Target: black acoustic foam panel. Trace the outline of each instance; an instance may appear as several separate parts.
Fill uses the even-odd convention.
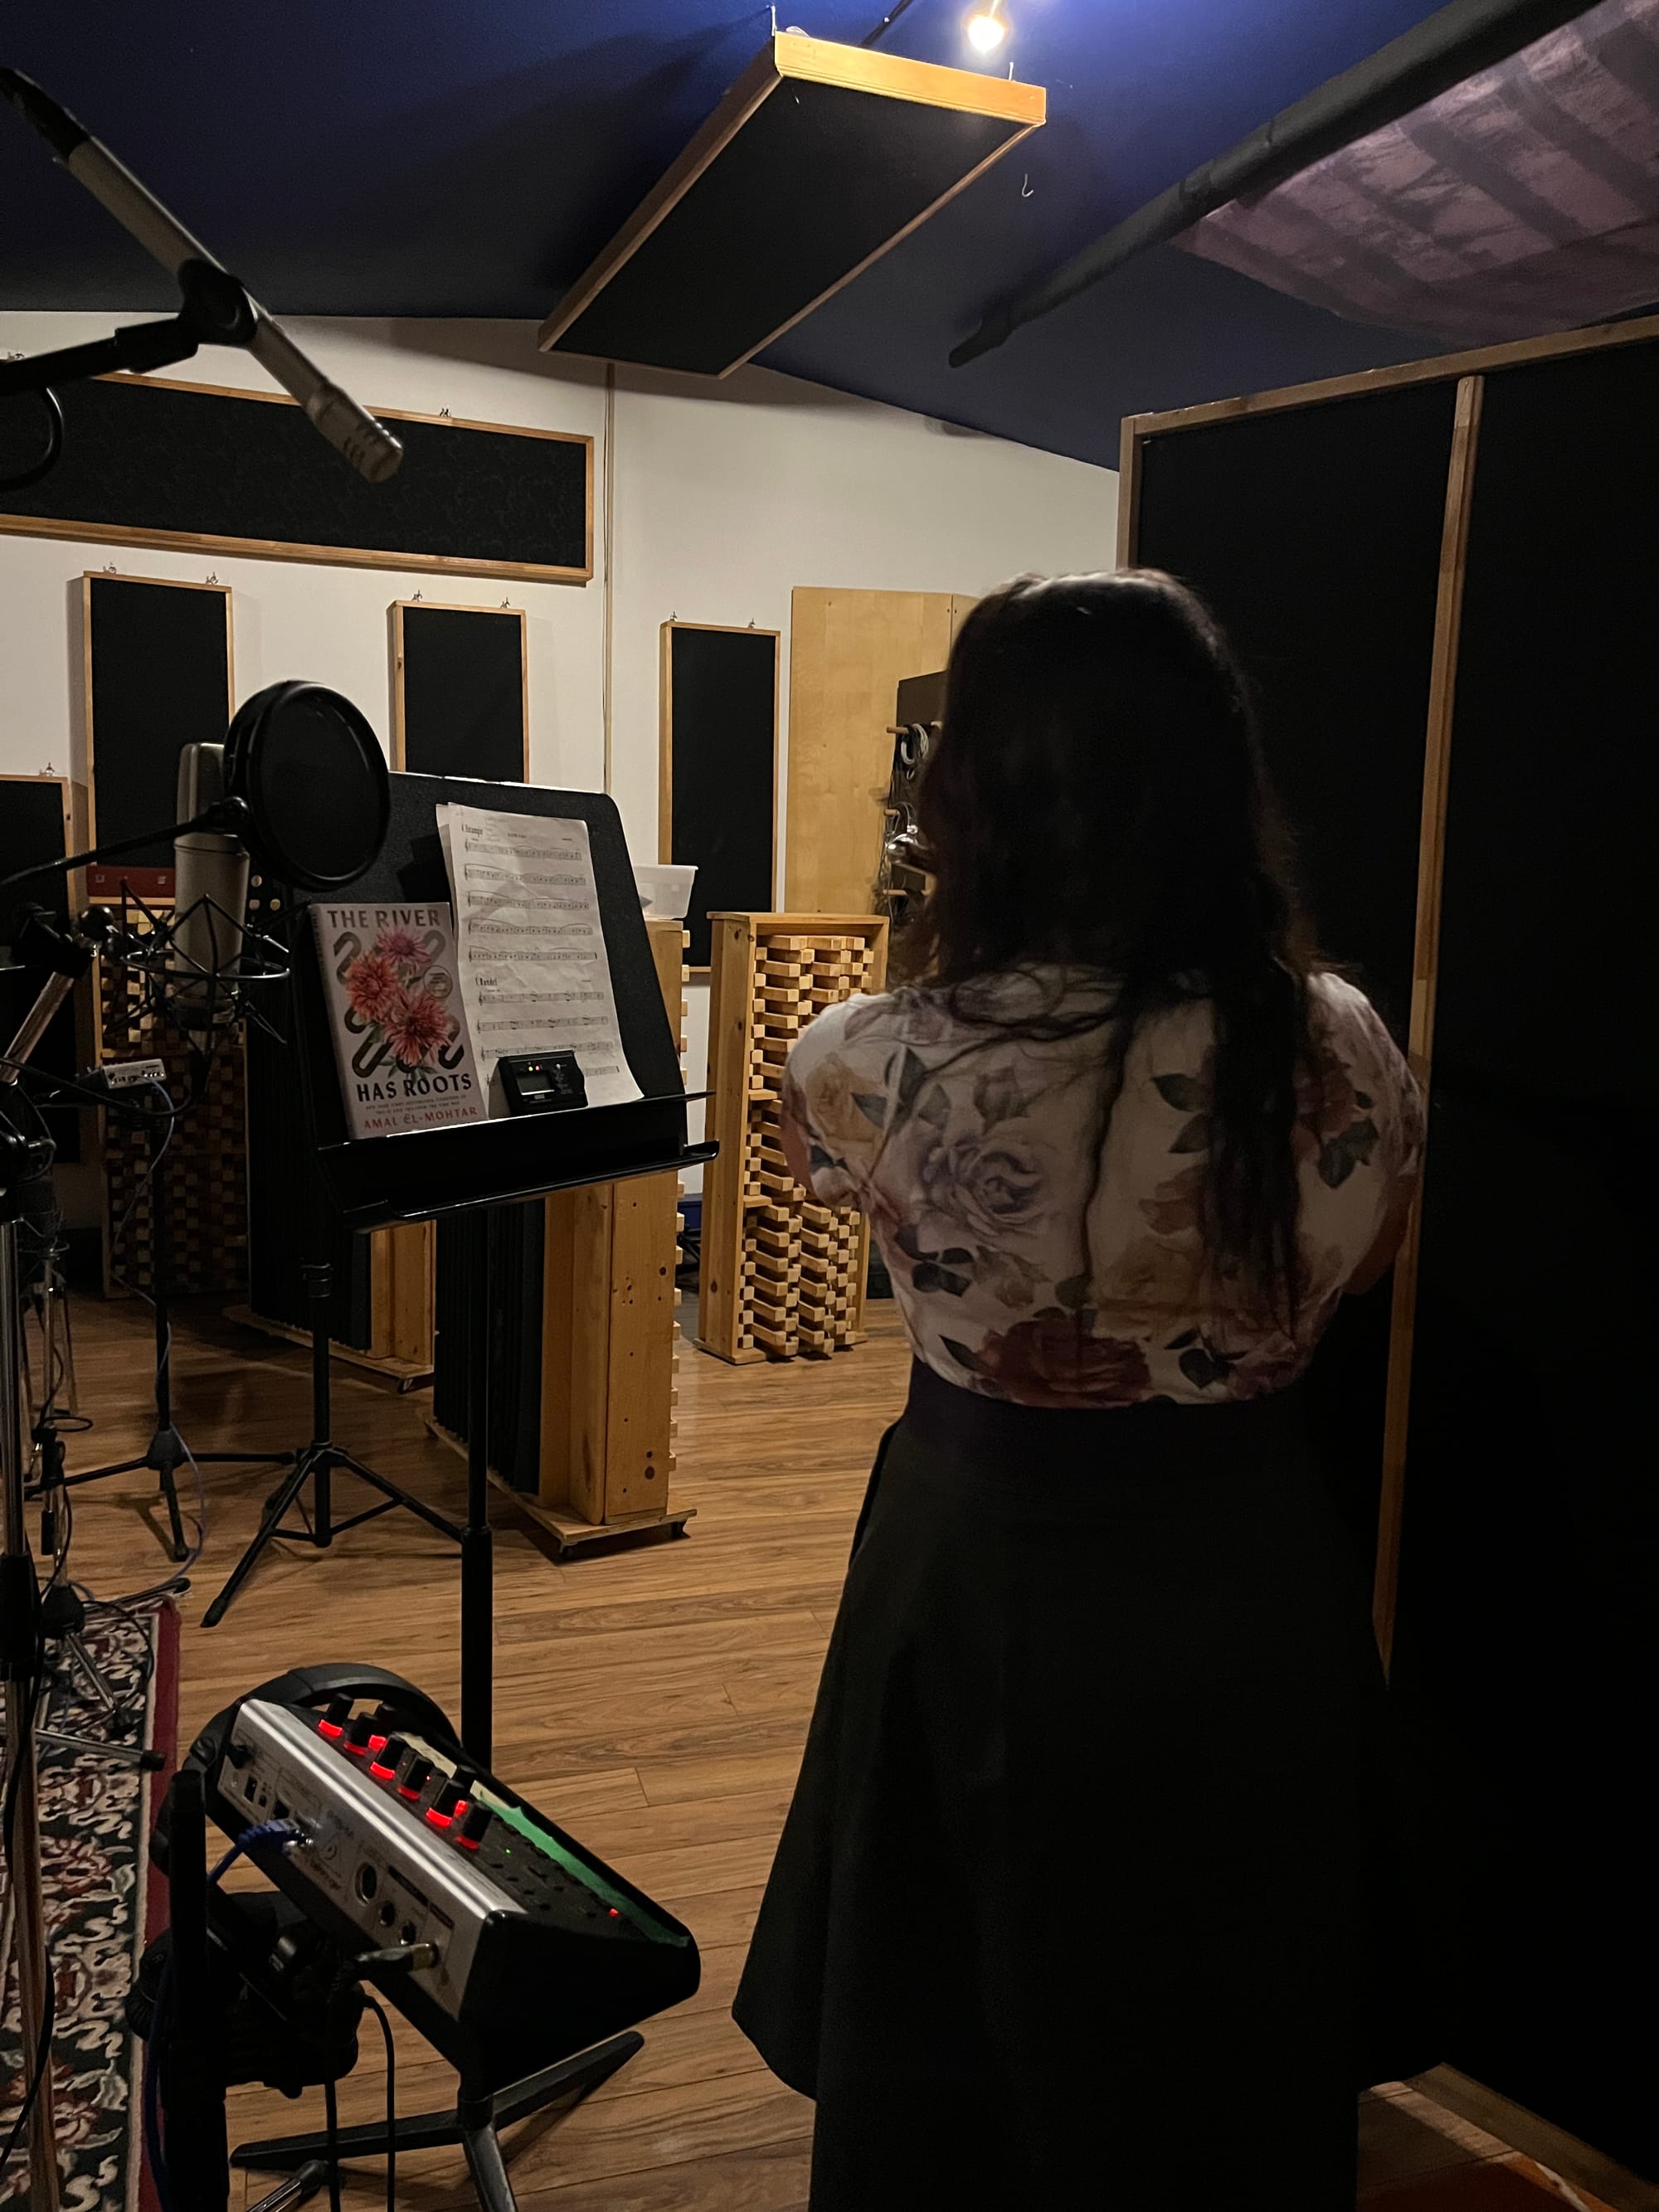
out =
[[[785,33],[773,36],[681,157],[543,325],[543,347],[685,371],[721,375],[741,363],[894,243],[1045,117],[1041,88]]]
[[[1653,824],[1659,813],[1653,702],[1659,511],[1659,348],[1649,343],[1490,375],[1480,432],[1456,689],[1395,1671],[1396,1689],[1440,1760],[1440,1888],[1459,1905],[1446,1958],[1459,1966],[1445,2059],[1652,2179],[1659,2179],[1659,2117],[1645,2040],[1629,2033],[1659,1974],[1649,1796],[1659,1693],[1659,1486],[1653,1475],[1656,1206],[1647,1135],[1659,1120],[1659,1046],[1650,1010],[1659,945],[1654,915]]]
[[[1201,592],[1230,634],[1255,685],[1268,765],[1295,840],[1297,866],[1326,951],[1356,976],[1402,1038],[1409,1010],[1428,690],[1455,390],[1438,383],[1157,435],[1142,445],[1138,562],[1172,572]]]
[[[66,856],[64,786],[57,777],[0,776],[0,881],[21,870]],[[58,874],[40,877],[0,896],[0,945],[10,945],[21,904],[39,905],[60,921],[69,915],[67,878]]]
[[[1153,437],[1142,445],[1137,560],[1170,571],[1200,590],[1231,634],[1256,689],[1268,764],[1294,838],[1297,866],[1326,951],[1368,990],[1402,1042],[1410,1006],[1428,691],[1455,390],[1437,384],[1198,427]],[[1390,1322],[1387,1281],[1362,1299],[1346,1301],[1314,1362],[1305,1392],[1345,1518],[1368,1558],[1375,1547]]]
[[[485,573],[584,579],[589,573],[591,441],[471,424],[387,416],[406,453],[398,473],[381,485],[368,485],[319,434],[294,404],[132,377],[64,385],[60,395],[66,423],[63,458],[39,485],[0,497],[0,528],[27,533],[39,519],[60,526],[54,532],[125,543],[209,544],[215,549],[349,562],[358,556],[375,556],[380,565],[419,568],[459,560]]]
[[[544,1206],[529,1202],[440,1220],[436,1249],[437,1322],[433,1407],[437,1424],[465,1443],[470,1437],[470,1387],[473,1320],[480,1312],[489,1317],[486,1334],[489,1374],[488,1408],[489,1465],[512,1487],[534,1494],[539,1486]]]
[[[711,911],[769,911],[773,904],[778,640],[775,633],[675,624],[668,629],[668,763],[672,799],[669,860],[698,868],[685,927],[690,937],[687,963],[707,968],[711,957]]]
[[[172,824],[175,817],[179,752],[187,742],[223,742],[230,714],[229,594],[228,591],[99,574],[85,580],[84,618],[88,626],[90,797],[94,842],[115,841]],[[115,896],[124,878],[145,896],[172,896],[173,853],[170,841],[158,840],[87,873],[90,896]]]
[[[1004,119],[932,109],[910,111],[893,100],[830,86],[782,87],[556,343],[556,350],[716,374],[750,353],[894,236],[1019,130]]]
[[[525,622],[518,611],[460,608],[404,604],[394,611],[399,656],[398,726],[402,746],[395,765],[410,772],[514,781],[526,781]]]

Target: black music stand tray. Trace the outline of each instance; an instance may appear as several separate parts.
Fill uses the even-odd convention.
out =
[[[295,915],[290,952],[295,1052],[323,1183],[341,1223],[355,1231],[443,1217],[536,1198],[554,1190],[681,1170],[714,1157],[714,1144],[686,1144],[686,1095],[617,811],[608,795],[394,773],[391,826],[380,859],[332,904],[446,902],[451,895],[434,811],[443,801],[586,821],[624,1052],[643,1095],[632,1102],[356,1141],[349,1136],[315,939],[305,915]],[[218,1618],[312,1471],[325,1507],[328,1468],[341,1466],[386,1493],[359,1521],[404,1504],[458,1539],[460,1548],[461,1741],[471,1759],[489,1769],[492,1729],[493,1565],[488,1507],[488,1370],[484,1316],[475,1307],[470,1323],[466,1523],[459,1528],[326,1443],[301,1456],[269,1504],[259,1531],[208,1617]],[[631,2031],[501,2089],[462,2081],[453,2111],[398,2119],[398,2148],[461,2144],[487,2212],[511,2212],[514,2202],[495,2131],[510,2122],[578,2101],[641,2047]],[[236,2165],[289,2171],[319,2155],[322,2137],[300,2136],[241,2145],[232,2156]],[[359,2156],[385,2154],[384,2126],[342,2130],[341,2152]],[[319,1401],[317,1418],[326,1438],[325,1404]]]

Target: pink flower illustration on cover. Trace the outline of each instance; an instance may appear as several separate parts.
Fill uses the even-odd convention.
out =
[[[362,903],[312,908],[348,1127],[352,1138],[396,1135],[487,1118],[488,1106],[472,1055],[458,985],[452,910],[443,902],[415,902],[392,907]]]
[[[400,924],[381,927],[372,942],[348,961],[341,975],[352,1018],[366,1035],[353,1060],[354,1069],[365,1075],[390,1058],[405,1072],[438,1067],[443,1050],[459,1036],[459,1024],[447,1005],[453,989],[453,979],[446,968],[433,965],[435,945]]]

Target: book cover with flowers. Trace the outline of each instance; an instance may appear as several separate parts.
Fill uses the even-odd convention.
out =
[[[350,1134],[356,1139],[455,1125],[487,1117],[487,1103],[476,1068],[457,984],[453,911],[449,903],[311,906]]]

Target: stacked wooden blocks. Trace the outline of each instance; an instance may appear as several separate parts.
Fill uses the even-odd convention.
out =
[[[781,1080],[789,1049],[804,1028],[826,1006],[883,988],[888,924],[877,916],[714,915],[709,1042],[710,1129],[721,1150],[705,1174],[699,1343],[733,1364],[803,1354],[823,1356],[860,1340],[868,1228],[856,1209],[818,1205],[795,1183],[782,1152],[780,1118]]]

